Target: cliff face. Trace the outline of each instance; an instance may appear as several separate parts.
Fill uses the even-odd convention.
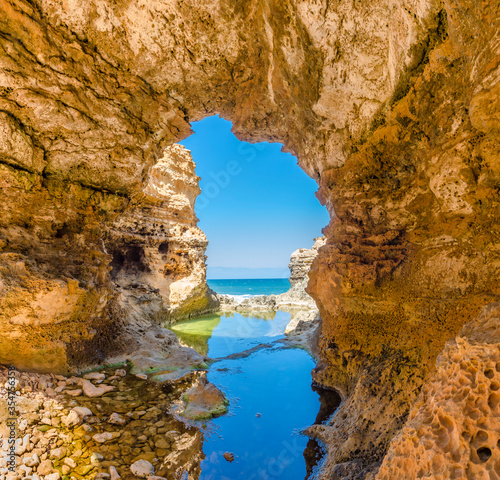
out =
[[[130,348],[152,324],[165,323],[209,310],[216,304],[206,284],[205,252],[208,241],[197,225],[193,204],[200,191],[192,157],[184,147],[175,144],[164,149],[163,156],[149,170],[142,189],[129,198],[63,182],[56,184],[23,170],[2,165],[6,174],[4,181],[10,187],[4,191],[14,196],[21,191],[20,201],[26,208],[10,209],[4,220],[4,248],[2,265],[0,301],[1,309],[0,318],[6,334],[1,341],[1,354],[3,362],[38,371],[64,371],[83,367]],[[125,206],[124,213],[117,217],[112,210]],[[33,222],[20,228],[17,221]],[[31,175],[32,183],[23,183]],[[34,230],[30,238],[28,225]]]
[[[1,361],[46,370],[105,356],[122,348],[123,319],[134,309],[122,300],[130,280],[122,270],[143,257],[128,250],[138,215],[168,215],[146,189],[148,172],[167,147],[189,134],[189,123],[216,112],[231,120],[240,139],[281,141],[320,186],[319,197],[333,217],[325,232],[326,243],[314,262],[308,289],[322,313],[321,361],[314,375],[316,382],[339,389],[345,400],[331,424],[316,433],[329,442],[325,475],[359,479],[376,473],[393,437],[407,421],[410,406],[432,386],[436,357],[484,305],[498,300],[500,260],[500,162],[499,3],[492,0],[386,0],[379,2],[268,0],[262,2],[211,0],[204,2],[167,0],[112,2],[105,0],[58,2],[50,0],[0,0],[0,165],[2,181],[0,227],[2,327]],[[166,277],[135,270],[130,275],[159,289],[157,298],[168,298],[186,264],[181,256],[161,258],[150,226],[139,241],[149,262],[166,269]],[[185,250],[173,223],[169,223],[169,253]],[[387,463],[401,452],[395,445]],[[186,228],[198,237],[188,220]]]
[[[112,255],[110,277],[120,292],[125,310],[140,309],[143,317],[146,305],[151,306],[151,316],[163,321],[178,319],[209,310],[215,303],[210,294],[206,282],[205,251],[208,243],[204,234],[198,227],[194,211],[195,200],[200,191],[192,157],[183,146],[175,144],[164,149],[163,156],[150,170],[142,194],[134,199],[134,206],[116,220],[108,230],[105,242],[107,252]]]
[[[312,263],[318,254],[318,250],[326,243],[324,237],[315,238],[315,243],[311,249],[300,248],[292,253],[289,264],[290,274],[289,280],[291,286],[289,290],[277,297],[277,304],[310,306],[312,308],[317,308],[311,296],[305,292],[309,281],[309,273]]]

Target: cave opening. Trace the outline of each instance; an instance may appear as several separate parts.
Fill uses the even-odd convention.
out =
[[[192,154],[200,181],[201,193],[196,200],[195,209],[201,230],[205,233],[209,241],[207,252],[207,276],[209,280],[230,279],[287,278],[291,252],[299,248],[311,248],[315,238],[322,235],[321,230],[330,222],[328,213],[315,196],[318,184],[304,172],[293,155],[284,152],[281,144],[264,142],[251,144],[240,140],[232,133],[232,123],[214,115],[192,124],[194,134],[181,142]]]
[[[318,185],[300,167],[295,157],[283,151],[283,145],[265,142],[252,144],[238,140],[232,133],[232,123],[219,117],[209,117],[192,125],[194,134],[180,143],[191,152],[202,191],[195,201],[195,211],[200,227],[209,241],[207,251],[207,283],[217,293],[222,305],[220,313],[176,324],[172,328],[183,342],[218,362],[208,368],[208,380],[229,395],[229,416],[213,419],[216,428],[220,428],[222,439],[205,438],[201,478],[266,478],[271,474],[294,480],[309,478],[317,469],[324,454],[321,444],[303,435],[296,438],[297,430],[306,425],[321,424],[329,419],[340,403],[340,397],[333,391],[324,392],[312,385],[311,371],[316,362],[309,352],[313,334],[320,326],[314,301],[305,292],[310,267],[321,243],[322,228],[330,222],[328,213],[315,196]],[[301,349],[282,347],[288,327],[295,323],[299,310],[303,324],[296,337],[304,341]],[[239,464],[237,471],[224,462],[212,461],[226,445],[233,448]],[[283,445],[290,445],[292,450],[283,450]],[[257,309],[253,302],[261,302]]]

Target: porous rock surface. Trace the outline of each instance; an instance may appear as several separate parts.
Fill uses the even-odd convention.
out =
[[[499,449],[500,435],[498,418],[500,414],[500,303],[487,305],[476,319],[465,326],[455,340],[449,342],[437,359],[435,371],[424,387],[418,400],[412,407],[406,425],[391,443],[387,455],[375,479],[382,480],[433,478],[437,480],[454,479],[467,480],[500,478],[500,453]]]
[[[1,176],[0,229],[1,360],[26,368],[63,369],[122,350],[126,320],[135,306],[122,300],[124,285],[111,277],[113,255],[105,247],[110,231],[140,208],[150,167],[163,157],[164,148],[187,136],[191,122],[217,112],[232,121],[239,139],[281,141],[320,186],[319,196],[333,218],[325,233],[326,243],[313,263],[308,290],[321,312],[320,362],[313,375],[316,382],[340,390],[344,401],[329,425],[324,426],[324,437],[337,439],[328,449],[324,478],[364,478],[377,472],[393,437],[407,423],[409,411],[434,376],[436,357],[484,305],[498,300],[500,271],[499,4],[494,0],[383,0],[379,2],[311,0],[224,1],[135,0],[117,3],[106,0],[59,2],[51,0],[0,0],[0,172]],[[146,315],[162,309],[150,304],[155,286],[143,287]],[[381,472],[398,471],[387,464],[398,456],[388,456]],[[474,466],[486,478],[488,462]],[[455,460],[443,455],[442,462],[451,466]]]

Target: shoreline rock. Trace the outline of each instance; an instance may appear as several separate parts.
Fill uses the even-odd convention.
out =
[[[126,478],[134,466],[150,464],[159,478],[179,478],[184,471],[191,471],[194,479],[198,477],[202,455],[202,436],[200,430],[181,421],[172,409],[176,401],[196,383],[196,377],[183,379],[169,384],[168,394],[156,383],[138,379],[129,371],[108,367],[85,377],[70,377],[22,372],[15,372],[19,388],[16,397],[16,426],[19,432],[16,447],[18,478],[74,478],[80,480],[91,478]],[[8,392],[2,387],[0,393],[0,479],[8,473],[4,457],[9,448],[6,420],[10,415],[7,408]],[[114,387],[106,393],[97,397],[83,395],[77,399],[55,389],[59,386],[91,381],[99,382],[99,386]],[[0,380],[6,380],[8,369],[0,365]],[[205,381],[205,389],[211,384]],[[142,475],[146,470],[136,471]],[[148,475],[153,475],[153,471],[147,471]]]

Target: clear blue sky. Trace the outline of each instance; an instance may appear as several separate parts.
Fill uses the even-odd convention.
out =
[[[190,150],[196,165],[196,172],[201,178],[200,185],[202,192],[196,202],[196,213],[200,221],[199,225],[210,241],[207,252],[208,278],[244,278],[287,277],[290,254],[297,248],[311,248],[314,237],[321,236],[321,230],[329,221],[326,209],[316,199],[317,184],[301,170],[294,156],[281,152],[281,145],[265,143],[251,144],[239,141],[231,132],[231,123],[215,116],[191,124],[195,133],[180,143]]]

